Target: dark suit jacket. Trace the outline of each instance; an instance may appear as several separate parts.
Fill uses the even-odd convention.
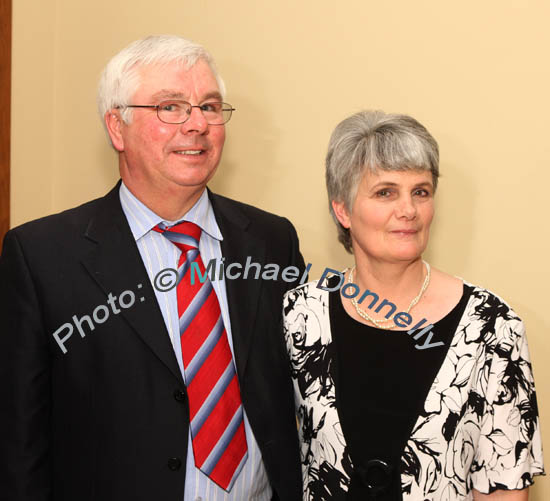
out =
[[[117,186],[104,197],[64,212],[27,223],[6,233],[0,267],[0,501],[183,501],[189,420],[185,388],[165,325],[143,262],[120,204]],[[283,293],[298,284],[276,280],[226,280],[235,356],[243,403],[262,454],[269,479],[278,498],[285,501],[301,500],[301,477],[292,387],[280,326]],[[288,220],[211,193],[215,215],[224,238],[221,247],[226,262],[245,262],[248,255],[260,263],[278,263],[282,268],[293,264],[304,270],[295,230]],[[75,329],[63,354],[52,335],[63,324],[92,313],[97,306],[106,303],[108,292],[116,296],[128,289],[137,294],[135,304],[102,322],[82,326],[85,338]]]

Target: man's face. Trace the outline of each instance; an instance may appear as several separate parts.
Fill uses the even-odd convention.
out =
[[[121,177],[127,185],[136,186],[151,193],[166,194],[177,191],[178,187],[191,187],[202,188],[214,174],[220,160],[225,138],[225,125],[208,125],[201,111],[194,107],[189,118],[184,124],[167,124],[160,121],[154,108],[133,108],[133,119],[130,124],[121,123],[118,136],[111,135],[114,147],[121,153]],[[215,78],[207,63],[199,59],[195,65],[187,69],[176,63],[144,66],[139,69],[140,84],[132,99],[130,104],[147,105],[155,105],[166,99],[181,99],[195,105],[210,101],[221,101],[221,95]]]

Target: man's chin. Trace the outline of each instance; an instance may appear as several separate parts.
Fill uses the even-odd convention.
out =
[[[166,177],[170,184],[181,188],[204,187],[213,176],[215,172],[215,170],[209,172],[204,170],[194,169],[185,169],[185,171],[180,171],[172,173]]]

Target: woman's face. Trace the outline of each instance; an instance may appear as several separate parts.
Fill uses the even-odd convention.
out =
[[[434,215],[434,192],[431,172],[422,170],[388,172],[379,169],[377,173],[366,172],[361,179],[350,215],[343,202],[333,202],[333,207],[340,222],[343,226],[350,229],[353,249],[356,259],[361,255],[385,261],[393,262],[414,260],[422,254],[428,243],[430,226]]]

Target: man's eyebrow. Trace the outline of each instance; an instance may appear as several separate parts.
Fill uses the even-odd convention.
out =
[[[203,98],[203,102],[211,99],[215,99],[221,101],[222,99],[221,93],[217,91],[213,91],[209,93]]]
[[[187,101],[186,95],[181,92],[166,89],[162,89],[154,94],[151,99],[155,101],[169,99],[178,99]],[[214,99],[221,101],[222,99],[221,94],[217,91],[213,91],[206,94],[203,98],[201,102],[209,100]]]
[[[163,89],[153,94],[152,98],[153,100],[164,99],[184,99],[184,94],[180,92],[171,90]]]

